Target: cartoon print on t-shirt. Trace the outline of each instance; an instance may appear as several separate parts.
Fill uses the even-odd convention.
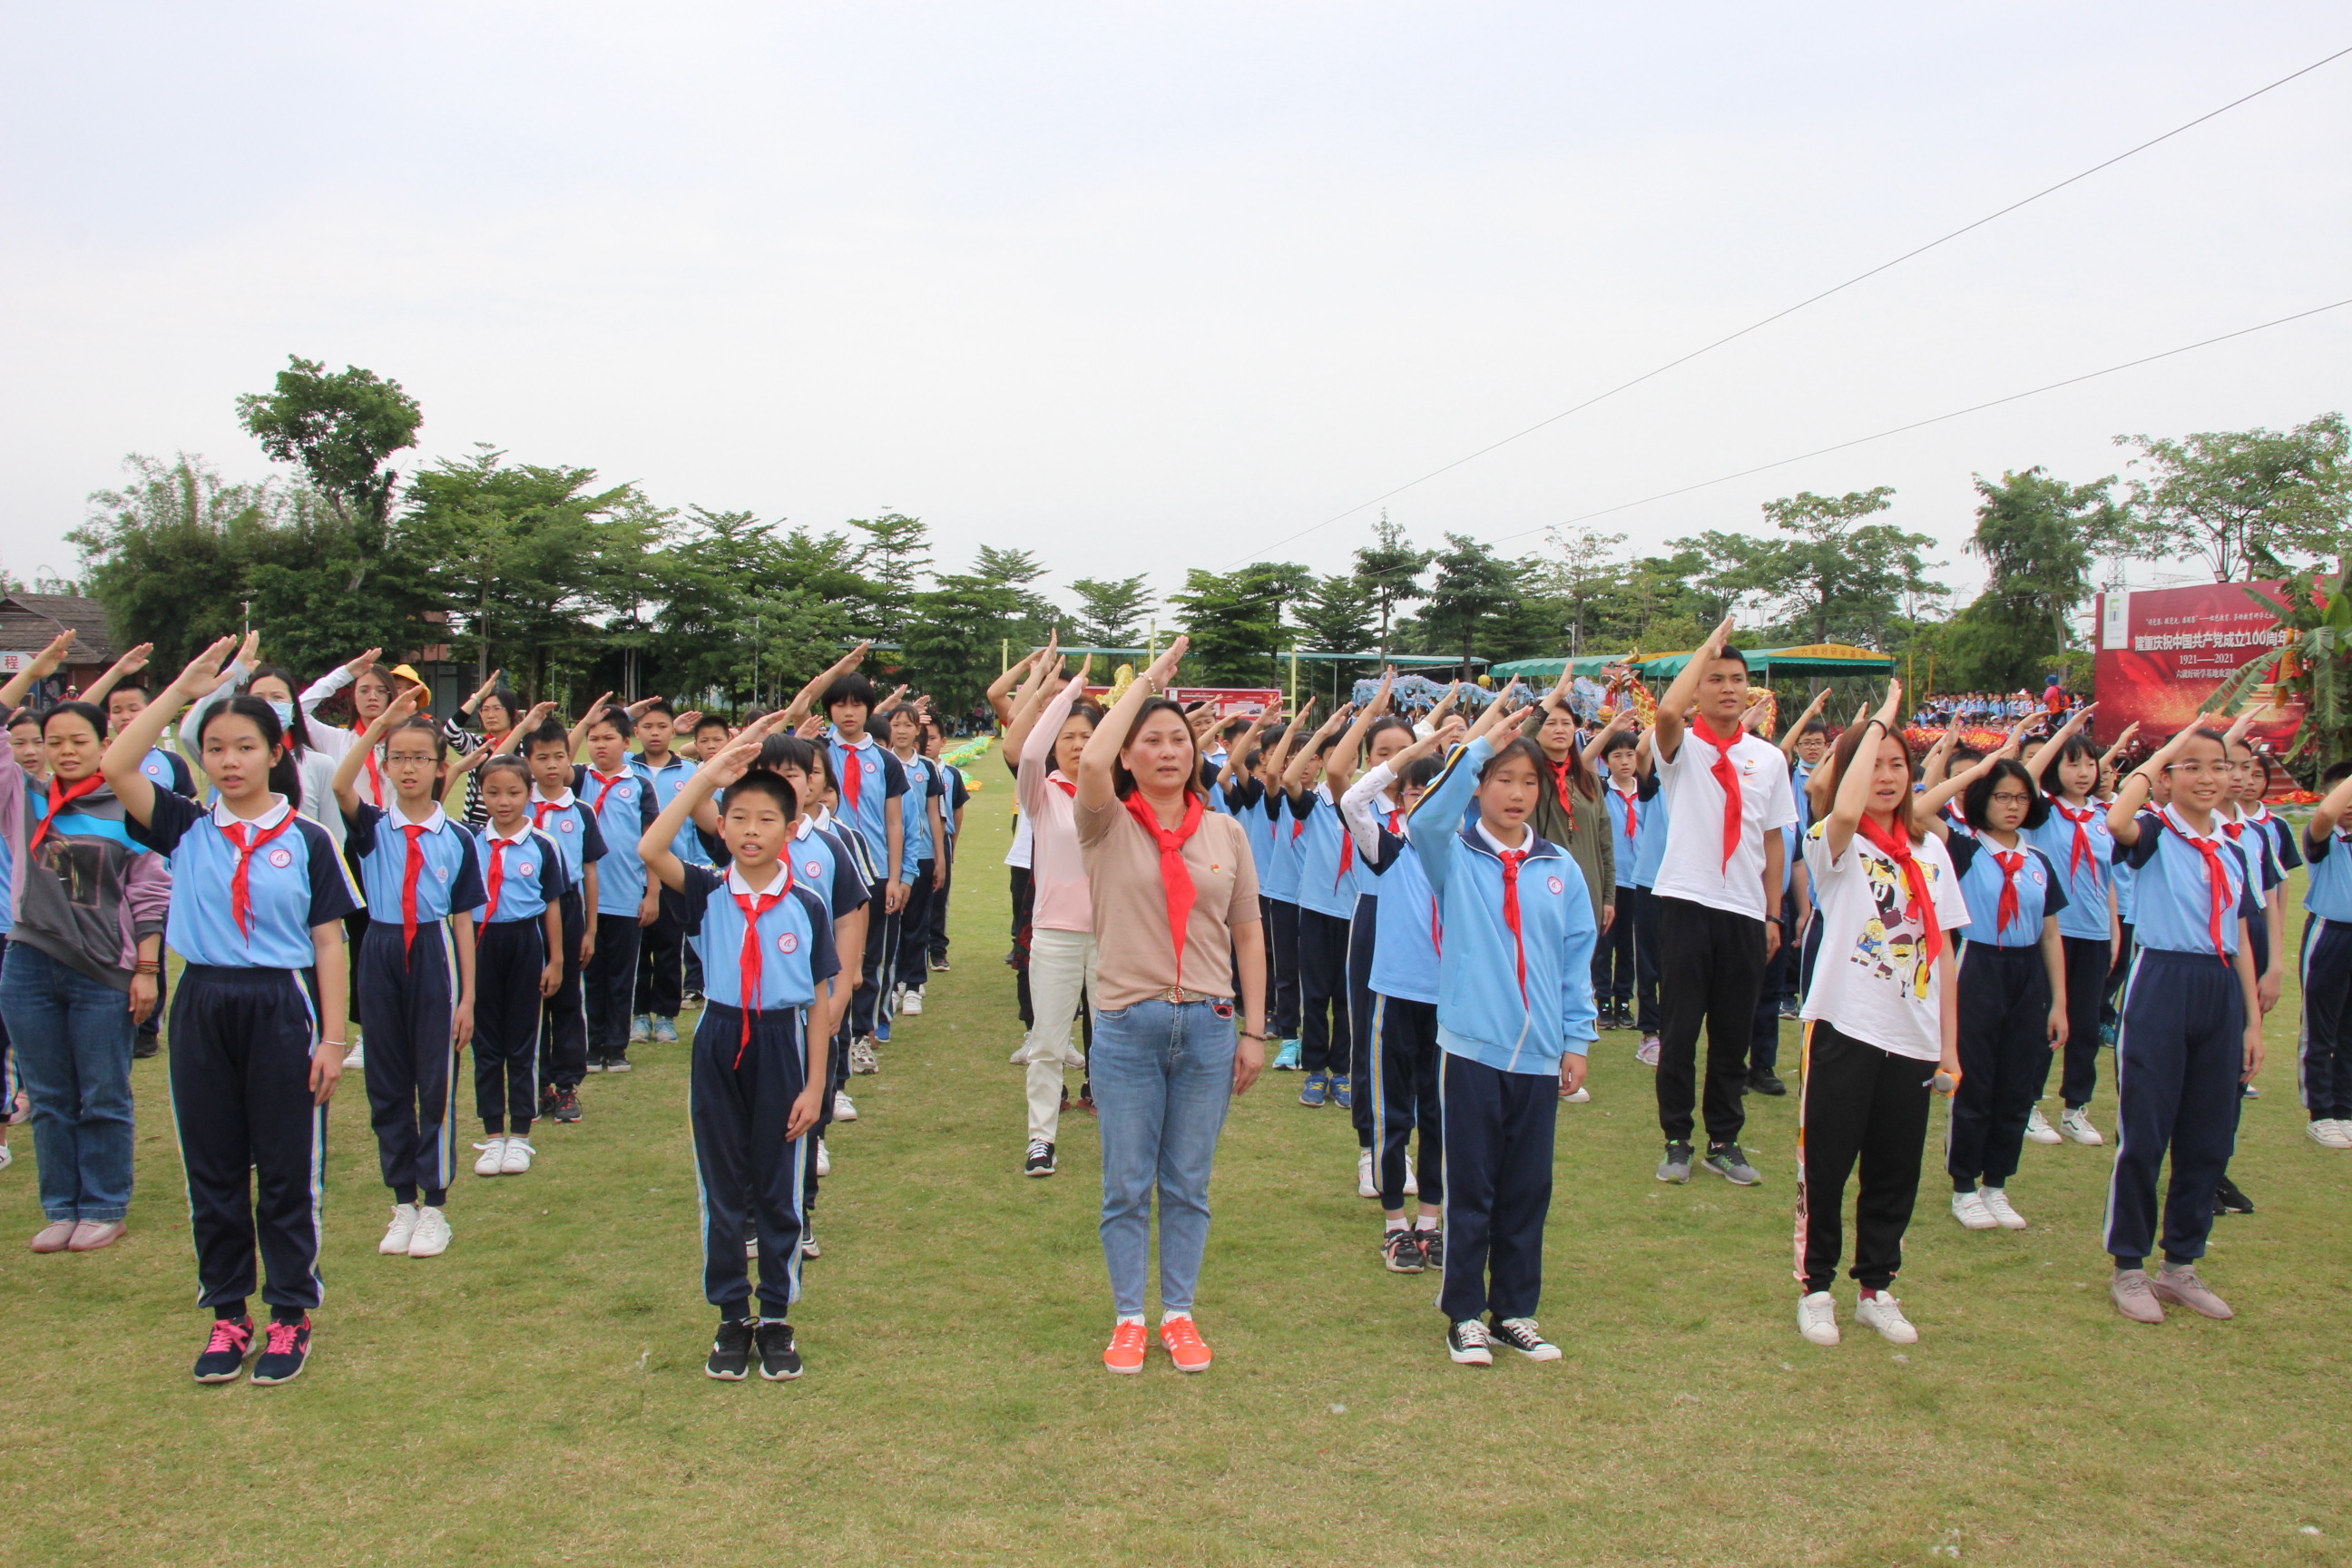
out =
[[[1906,888],[1901,872],[1891,861],[1877,854],[1864,854],[1864,864],[1876,913],[1864,923],[1849,959],[1879,978],[1894,978],[1907,987],[1914,998],[1924,999],[1933,980],[1932,965],[1924,961],[1923,924],[1906,914]],[[1932,861],[1924,863],[1932,885],[1939,872]],[[1863,853],[1862,844],[1857,838],[1851,852]],[[1822,827],[1817,824],[1811,833],[1819,834]]]

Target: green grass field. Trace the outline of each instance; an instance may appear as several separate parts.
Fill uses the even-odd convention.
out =
[[[683,1047],[640,1047],[629,1078],[588,1079],[584,1122],[544,1129],[531,1175],[458,1184],[450,1253],[426,1262],[375,1255],[386,1208],[358,1085],[336,1100],[316,1360],[291,1386],[197,1388],[186,1374],[203,1335],[162,1061],[140,1063],[140,1185],[126,1241],[86,1258],[22,1251],[38,1221],[28,1128],[0,1185],[0,1309],[12,1374],[0,1388],[0,1562],[26,1564],[1650,1563],[2352,1563],[2345,1480],[2352,1262],[2340,1248],[2352,1158],[2309,1144],[2294,1096],[2292,985],[2232,1170],[2261,1212],[2220,1222],[2207,1276],[2240,1310],[2236,1321],[2127,1325],[2108,1308],[2098,1237],[2108,1151],[2031,1146],[2011,1192],[2032,1229],[1964,1234],[1946,1214],[1933,1150],[1901,1290],[1924,1338],[1904,1353],[1864,1331],[1824,1351],[1796,1336],[1790,1258],[1794,1099],[1752,1100],[1748,1145],[1765,1184],[1660,1186],[1650,1075],[1618,1033],[1595,1052],[1592,1105],[1562,1108],[1543,1320],[1566,1360],[1459,1369],[1444,1357],[1433,1276],[1391,1277],[1376,1262],[1377,1207],[1356,1196],[1347,1114],[1298,1107],[1295,1076],[1274,1076],[1236,1106],[1222,1151],[1200,1318],[1219,1359],[1208,1376],[1108,1377],[1097,1360],[1110,1318],[1095,1226],[1097,1142],[1087,1117],[1066,1119],[1062,1175],[1027,1181],[1011,973],[1003,967],[1005,796],[996,777],[971,808],[950,973],[856,1094],[864,1119],[837,1131],[799,1325],[809,1373],[795,1385],[715,1384],[700,1373],[713,1315],[700,1299]]]

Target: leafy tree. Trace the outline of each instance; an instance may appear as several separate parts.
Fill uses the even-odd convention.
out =
[[[1019,590],[974,574],[941,574],[932,590],[916,595],[904,637],[905,679],[940,700],[934,707],[951,712],[971,705],[998,671],[1001,641],[1022,618],[1022,596]]]
[[[2242,666],[2206,701],[2205,711],[2224,714],[2264,684],[2275,681],[2274,701],[2303,706],[2304,713],[2286,759],[2291,762],[2310,754],[2321,766],[2352,754],[2352,594],[2344,573],[2316,573],[2287,582],[2284,602],[2249,584],[2244,590],[2249,599],[2276,616],[2289,641]]]
[[[1143,625],[1153,605],[1145,574],[1118,580],[1074,579],[1069,586],[1079,601],[1070,640],[1076,645],[1119,647],[1140,646]]]
[[[2178,440],[2138,435],[2114,438],[2140,451],[2130,466],[2146,473],[2130,480],[2131,553],[2148,560],[2189,555],[2201,559],[2221,583],[2240,575],[2276,575],[2289,558],[2336,555],[2346,547],[2346,523],[2352,516],[2352,434],[2342,413],[2329,413],[2287,431],[2204,432]]]
[[[862,538],[857,570],[876,586],[872,607],[876,616],[864,629],[879,634],[897,629],[891,623],[909,609],[919,582],[931,572],[930,547],[927,526],[919,520],[890,510],[873,519],[851,519],[846,525]]]
[[[397,384],[355,365],[331,375],[321,363],[289,355],[289,368],[277,374],[272,392],[240,395],[236,402],[240,423],[274,460],[299,466],[352,542],[354,572],[346,592],[358,592],[373,560],[384,548],[400,475],[386,465],[393,454],[412,447],[422,418],[421,406]]]
[[[1588,637],[1603,624],[1607,610],[1625,595],[1628,567],[1620,553],[1627,537],[1585,526],[1565,531],[1554,528],[1546,536],[1553,554],[1535,561],[1528,575],[1531,591],[1556,601],[1566,627],[1569,655],[1576,657],[1587,651]]]
[[[1942,585],[1927,581],[1923,551],[1936,542],[1931,536],[1862,521],[1889,508],[1893,488],[1885,486],[1832,498],[1806,492],[1764,503],[1765,515],[1787,538],[1710,532],[1675,544],[1698,550],[1708,560],[1708,588],[1727,597],[1755,596],[1777,620],[1780,630],[1807,642],[1846,641],[1878,647],[1890,623],[1921,598],[1941,595]]]
[[[1514,572],[1486,543],[1465,535],[1447,531],[1444,535],[1447,548],[1435,554],[1433,563],[1437,573],[1420,619],[1422,630],[1433,649],[1459,650],[1465,677],[1482,632],[1511,608],[1520,595]]]
[[[1311,651],[1335,653],[1360,651],[1371,638],[1371,601],[1360,578],[1350,574],[1319,577],[1295,610],[1304,648]]]
[[[1185,590],[1171,597],[1172,605],[1181,612],[1183,628],[1191,637],[1190,658],[1198,666],[1197,680],[1213,685],[1260,685],[1274,678],[1281,600],[1257,574],[1261,568],[1251,567],[1225,575],[1199,569],[1188,571]]]
[[[2126,520],[2107,491],[2113,477],[2086,484],[2071,485],[2037,468],[2005,473],[1997,484],[1977,475],[1975,483],[1981,499],[1969,547],[1988,563],[1989,579],[1983,594],[1952,618],[1945,644],[1946,668],[1955,687],[2012,689],[2037,685],[2070,641],[2069,617],[2090,591],[2089,572],[2100,540],[2111,538]]]
[[[123,459],[130,479],[119,489],[92,492],[87,520],[65,537],[80,551],[87,590],[105,606],[110,624],[123,646],[143,639],[156,644],[155,667],[175,670],[212,640],[242,628],[242,602],[250,595],[247,568],[268,550],[268,537],[286,502],[281,486],[229,482],[201,458],[181,453],[171,462],[135,454]]]
[[[1391,522],[1384,508],[1374,530],[1374,542],[1354,552],[1355,572],[1365,591],[1378,624],[1377,648],[1384,659],[1389,651],[1393,621],[1401,606],[1424,598],[1419,577],[1432,560],[1429,553],[1412,547],[1402,526]]]
[[[984,544],[978,549],[971,575],[984,584],[1011,593],[1011,610],[998,619],[997,635],[1001,642],[1016,641],[1027,646],[1041,645],[1048,632],[1061,622],[1063,616],[1058,606],[1030,585],[1046,574],[1046,569],[1030,551],[997,549]]]

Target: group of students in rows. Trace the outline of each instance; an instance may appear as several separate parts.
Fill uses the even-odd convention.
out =
[[[149,703],[135,648],[82,700],[11,719],[38,738],[0,763],[0,857],[13,930],[0,979],[40,1157],[41,1253],[99,1251],[122,1235],[131,1192],[131,1038],[161,1005],[165,942],[185,961],[171,996],[170,1080],[210,1335],[194,1370],[198,1382],[287,1382],[307,1365],[318,1273],[325,1107],[346,1067],[362,1071],[393,1215],[378,1251],[429,1258],[448,1248],[457,1058],[473,1048],[480,1176],[530,1171],[535,1121],[577,1121],[584,1073],[625,1071],[631,1038],[673,1039],[689,957],[704,996],[691,1076],[710,1299],[723,1312],[712,1374],[741,1378],[756,1347],[763,1376],[798,1375],[787,1310],[815,1238],[805,1219],[827,1159],[822,1127],[856,1113],[842,1088],[856,1055],[871,1067],[898,1005],[918,1014],[924,976],[946,945],[931,894],[944,889],[964,793],[923,705],[894,705],[887,749],[865,731],[875,693],[844,659],[787,709],[742,730],[686,715],[706,766],[672,752],[677,721],[664,700],[595,705],[572,731],[489,681],[464,707],[485,720],[480,736],[427,718],[413,671],[382,669],[373,651],[297,694],[248,637],[217,642]],[[0,690],[12,711],[70,652],[67,632]],[[329,725],[316,709],[349,686],[359,723]],[[183,739],[205,782],[157,742],[184,709]],[[452,821],[441,805],[463,773],[467,821]],[[806,1013],[824,1047],[804,1060],[799,1027]],[[258,1333],[247,1308],[257,1283],[270,1320]],[[756,1317],[746,1253],[763,1259]],[[837,946],[864,961],[836,982]],[[807,714],[821,687],[831,721]]]
[[[1485,1364],[1498,1343],[1540,1360],[1558,1355],[1535,1322],[1558,1102],[1584,1100],[1582,1060],[1633,979],[1667,978],[1637,1055],[1655,1068],[1664,1182],[1706,1168],[1741,1186],[1763,1180],[1739,1148],[1745,1092],[1781,1089],[1757,1043],[1777,1034],[1783,984],[1804,1026],[1794,1259],[1800,1333],[1816,1344],[1840,1338],[1832,1288],[1846,1252],[1841,1209],[1855,1176],[1854,1321],[1901,1344],[1917,1337],[1893,1289],[1918,1188],[1933,1094],[1952,1097],[1945,1159],[1954,1219],[1969,1231],[2026,1226],[2009,1193],[2025,1142],[2105,1144],[2091,1114],[2105,1006],[2116,1006],[2117,1130],[2105,1234],[2117,1311],[2147,1322],[2171,1302],[2212,1318],[2231,1311],[2196,1272],[2217,1209],[2252,1209],[2226,1173],[2242,1103],[2262,1062],[2261,1021],[2282,991],[2285,873],[2311,858],[2302,1084],[2314,1143],[2352,1148],[2352,857],[2331,851],[2352,796],[2352,763],[2339,767],[2302,844],[2260,804],[2271,766],[2237,725],[2186,730],[2123,777],[2084,735],[2087,708],[2040,740],[2036,712],[1988,755],[1945,738],[1922,759],[1896,727],[1901,692],[1838,731],[1812,706],[1780,749],[1752,731],[1760,711],[1727,620],[1674,681],[1643,735],[1628,711],[1582,732],[1559,688],[1535,703],[1506,691],[1471,724],[1440,709],[1418,726],[1386,712],[1386,690],[1308,729],[1193,714],[1201,797],[1246,837],[1269,963],[1263,1019],[1274,1066],[1305,1070],[1301,1103],[1346,1107],[1356,1120],[1359,1191],[1382,1205],[1381,1261],[1399,1273],[1442,1269],[1449,1354]],[[1072,811],[1074,765],[1110,721],[1049,647],[992,692],[1009,728],[1026,842],[1015,847],[1016,953],[1026,963],[1031,1174],[1050,1174],[1066,1067],[1098,1071],[1102,952],[1120,938]],[[1115,1190],[1106,1128],[1105,1241],[1132,1196]],[[2037,1108],[2056,1065],[2063,1109],[2054,1129]],[[1189,1318],[1196,1275],[1181,1273],[1171,1300]],[[1096,1052],[1073,1047],[1091,995]]]

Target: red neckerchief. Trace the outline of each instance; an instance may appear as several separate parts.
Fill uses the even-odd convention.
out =
[[[1636,805],[1640,787],[1629,791],[1612,786],[1612,792],[1619,797],[1623,812],[1623,835],[1629,846],[1635,844],[1637,837]]]
[[[1919,864],[1907,834],[1889,830],[1865,813],[1857,827],[1864,840],[1895,863],[1904,877],[1906,891],[1906,912],[1916,914],[1923,928],[1922,947],[1925,959],[1932,963],[1944,949],[1944,936],[1937,915],[1925,868]]]
[[[534,798],[531,803],[533,815],[533,826],[543,830],[549,813],[564,808],[565,803],[551,800]]]
[[[489,864],[486,889],[486,903],[484,915],[477,929],[478,942],[494,919],[499,906],[503,878],[503,849],[527,840],[527,835],[513,840],[501,840],[494,831],[487,837]]]
[[[373,747],[370,746],[364,752],[363,764],[373,796],[372,803],[381,808],[387,806],[389,803],[383,790],[383,782]]]
[[[1996,910],[1996,934],[2006,930],[2019,919],[2021,913],[2017,875],[2023,866],[2025,858],[2021,851],[2003,851],[1994,848],[1990,851],[2002,874],[2003,879]]]
[[[2168,806],[2159,816],[2158,822],[2173,829],[2182,841],[2195,848],[2203,858],[2209,894],[2209,932],[2216,956],[2227,956],[2223,940],[2226,918],[2232,906],[2228,875],[2214,839],[2195,836],[2175,814],[2176,807]],[[2224,824],[2225,828],[2235,825]]]
[[[1202,819],[1203,804],[1200,796],[1188,791],[1185,816],[1176,829],[1163,828],[1139,789],[1127,796],[1126,806],[1130,816],[1152,838],[1160,849],[1161,878],[1176,967],[1176,982],[1180,988],[1187,924],[1195,899],[1195,889],[1182,854],[1184,845],[1197,830]]]
[[[1571,833],[1575,826],[1575,813],[1570,780],[1571,768],[1571,763],[1565,761],[1549,765],[1558,802],[1566,816],[1566,826]]]
[[[291,828],[296,815],[289,805],[277,826],[257,832],[249,844],[245,837],[251,824],[236,819],[219,829],[236,852],[231,877],[232,918],[249,945],[251,918],[248,874],[251,857],[268,843]]]
[[[1076,784],[1056,772],[1048,775],[1047,782],[1064,793],[1067,797],[1074,798],[1076,792]]]
[[[89,795],[105,785],[103,773],[93,773],[74,784],[59,786],[53,784],[48,795],[47,811],[33,831],[26,847],[27,856],[37,851],[57,820],[74,802]]]
[[[1352,832],[1346,825],[1344,815],[1341,819],[1343,837],[1333,884],[1335,891],[1346,877],[1352,864],[1354,850]],[[1336,813],[1338,808],[1335,803],[1332,808]]]
[[[419,923],[416,893],[424,861],[421,847],[421,837],[429,828],[425,826],[402,823],[401,827],[406,840],[406,854],[403,875],[402,894],[404,940],[404,964],[407,964]]]
[[[1723,790],[1726,797],[1721,864],[1726,870],[1740,842],[1742,825],[1742,796],[1738,773],[1730,761],[1730,752],[1748,732],[1737,724],[1728,737],[1718,737],[1706,719],[1699,719],[1687,727],[1688,732],[1715,749],[1716,758],[1708,770]]]
[[[855,818],[862,785],[863,771],[857,752],[862,749],[858,745],[837,741],[834,742],[839,746],[845,759],[845,764],[837,770],[843,776],[836,780],[836,787],[845,805],[845,815]]]
[[[751,1037],[752,1018],[758,1008],[762,980],[763,945],[756,924],[760,917],[781,902],[792,890],[793,884],[789,858],[779,858],[783,874],[782,884],[770,893],[754,895],[729,890],[746,920],[744,939],[739,960],[742,1003],[742,1026],[733,1067],[739,1068]]]
[[[2074,827],[2068,864],[2068,875],[2070,881],[2076,874],[2083,860],[2093,858],[2093,849],[2087,829],[2096,815],[2096,806],[2072,807],[2058,796],[2049,796],[2051,807]]]
[[[1497,850],[1503,874],[1502,914],[1505,923],[1513,935],[1517,984],[1524,1009],[1528,1005],[1526,981],[1526,962],[1518,891],[1518,876],[1521,865],[1530,850]],[[1532,837],[1532,827],[1527,830]]]
[[[602,787],[590,811],[601,820],[601,814],[606,800],[614,788],[632,776],[626,770],[609,778],[591,768],[590,776],[597,781]]]

